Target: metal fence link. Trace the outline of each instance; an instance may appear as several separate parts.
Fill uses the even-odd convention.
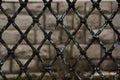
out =
[[[49,73],[50,77],[51,75],[51,80],[57,80],[55,72],[53,66],[59,56],[67,69],[66,75],[63,76],[65,77],[61,80],[72,80],[75,75],[76,79],[77,80],[82,80],[82,76],[75,70],[77,64],[80,60],[81,59],[76,59],[72,65],[67,59],[63,53],[66,48],[70,43],[72,41],[79,51],[80,58],[83,57],[87,60],[89,64],[92,68],[92,70],[88,78],[86,79],[90,80],[93,80],[95,72],[96,73],[98,73],[101,79],[102,80],[106,80],[106,79],[100,68],[101,63],[109,56],[114,63],[118,65],[118,71],[116,71],[116,75],[114,76],[113,80],[119,80],[120,70],[120,64],[117,63],[116,59],[112,56],[112,52],[120,43],[120,35],[119,31],[115,28],[112,22],[112,21],[120,9],[120,0],[116,0],[116,1],[118,4],[118,6],[116,10],[112,13],[110,17],[106,16],[102,11],[100,5],[100,4],[102,0],[91,0],[92,6],[91,10],[83,17],[79,11],[75,6],[77,0],[72,0],[74,1],[68,0],[64,1],[68,4],[68,7],[61,16],[56,15],[54,11],[51,6],[53,1],[54,0],[44,0],[42,1],[44,5],[44,6],[41,12],[36,16],[33,14],[27,5],[29,1],[30,0],[19,0],[20,7],[18,8],[12,16],[8,14],[2,5],[3,1],[1,0],[0,1],[0,9],[3,14],[7,17],[7,23],[0,31],[0,43],[5,47],[7,51],[7,55],[0,60],[0,74],[3,79],[4,80],[8,80],[8,79],[5,74],[1,67],[2,67],[6,60],[10,57],[11,57],[16,61],[20,68],[20,70],[14,80],[18,80],[22,74],[24,72],[28,80],[32,80],[32,78],[29,71],[28,66],[36,55],[39,60],[39,63],[41,63],[42,69],[41,75],[38,79],[38,80],[42,80],[46,73]],[[21,37],[17,43],[11,48],[9,47],[2,37],[2,34],[8,29],[10,25],[14,25],[12,26],[18,31],[21,36]],[[24,40],[27,44],[32,50],[32,54],[25,64],[24,64],[14,55],[17,48],[21,43]],[[87,54],[87,51],[89,48],[95,41],[101,46],[104,52],[104,55],[96,65],[93,63]],[[94,32],[87,22],[87,20],[88,18],[96,8],[105,20],[104,24],[101,26],[100,27],[97,32]],[[15,20],[17,16],[24,8],[32,19],[32,22],[25,32],[22,32],[21,30],[15,21]],[[104,43],[99,37],[99,36],[107,26],[108,25],[110,25],[111,29],[116,33],[118,37],[114,42],[111,47],[107,47]],[[28,34],[31,30],[37,23],[37,27],[44,33],[44,38],[41,42],[39,46],[36,49],[29,40],[27,36]],[[92,39],[87,46],[83,49],[79,43],[76,39],[75,36],[79,30],[80,30],[82,25],[84,25],[90,33],[92,35]],[[47,40],[49,41],[56,51],[56,54],[54,58],[48,63],[40,56],[40,52],[41,48]],[[70,11],[71,10],[73,10],[75,15],[80,19],[80,23],[78,27],[76,28],[74,32],[70,33],[63,21]],[[67,41],[65,43],[62,48],[58,48],[51,36],[58,26],[59,24],[63,30],[64,30],[68,37]],[[48,32],[44,29],[39,20],[42,16],[47,8],[49,10],[52,16],[53,15],[56,20],[56,23],[50,31]]]

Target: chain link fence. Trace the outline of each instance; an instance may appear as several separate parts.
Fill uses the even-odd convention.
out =
[[[112,22],[115,16],[119,13],[120,7],[120,1],[118,0],[114,1],[117,3],[117,7],[112,13],[110,16],[106,16],[102,10],[100,6],[102,0],[90,0],[92,6],[90,10],[88,10],[87,14],[84,15],[86,16],[82,16],[80,11],[76,8],[75,4],[77,4],[77,0],[68,0],[64,1],[67,5],[67,7],[63,13],[60,14],[62,15],[57,15],[53,8],[52,9],[52,4],[54,0],[43,0],[42,3],[43,7],[41,11],[36,15],[35,16],[31,10],[30,10],[28,6],[29,0],[19,0],[19,7],[17,10],[16,9],[12,15],[7,12],[8,11],[4,9],[3,5],[4,1],[0,0],[0,10],[3,15],[7,18],[7,23],[3,26],[2,27],[0,31],[0,42],[2,46],[6,49],[7,54],[3,57],[0,59],[0,73],[2,80],[9,80],[6,74],[2,68],[5,63],[9,58],[13,60],[18,64],[19,70],[13,80],[20,80],[18,79],[22,76],[23,72],[28,80],[33,80],[31,73],[29,71],[29,66],[33,59],[36,58],[38,59],[38,64],[40,64],[39,66],[35,66],[33,67],[37,67],[37,72],[38,70],[40,74],[39,74],[37,79],[34,80],[37,80],[45,80],[45,76],[48,75],[50,76],[46,80],[84,80],[85,77],[86,79],[87,80],[94,80],[95,78],[95,74],[97,73],[100,80],[108,80],[102,71],[100,67],[101,65],[108,56],[116,66],[117,65],[116,71],[114,75],[112,76],[111,80],[119,80],[120,70],[120,65],[112,55],[113,55],[113,51],[119,46],[120,38],[120,33],[117,28],[116,29],[114,25]],[[9,46],[3,38],[3,33],[12,25],[14,29],[15,28],[20,35],[20,37],[18,41],[11,47]],[[16,55],[16,50],[23,41],[30,47],[31,51],[31,55],[24,64],[22,62]],[[98,10],[97,11],[105,20],[101,26],[99,26],[98,30],[94,31],[92,27],[89,25],[87,20],[94,10]],[[16,19],[19,14],[20,14],[22,10],[25,10],[30,18],[33,20],[24,32],[20,29],[20,26],[16,23]],[[100,35],[108,26],[109,24],[110,29],[115,33],[117,37],[112,44],[111,47],[106,46],[106,44],[100,39]],[[97,43],[101,47],[103,55],[100,59],[100,60],[95,63],[92,60],[88,54],[87,51],[94,43]],[[79,20],[79,24],[74,31],[71,32],[65,24],[64,21],[65,17],[70,13],[74,13],[72,14],[76,15]],[[82,35],[77,32],[82,29],[83,25],[92,37],[92,39],[86,44],[88,45],[83,48],[81,44],[79,44],[79,40],[77,40],[75,36],[78,35]],[[36,28],[41,31],[43,35],[43,39],[42,39],[37,47],[32,44],[28,37],[28,35],[33,28]],[[40,22],[40,18],[43,17],[44,14],[47,9],[51,13],[49,14],[53,16],[55,20],[53,26],[49,25],[50,27],[50,31],[47,31],[44,25]],[[59,28],[64,31],[67,37],[64,41],[64,44],[60,47],[58,47],[56,42],[55,42],[52,37],[53,33]],[[52,47],[55,51],[53,52],[54,56],[48,60],[41,56],[41,50],[43,46],[47,41]],[[71,59],[71,54],[70,56],[71,49],[69,50],[67,56],[64,51],[65,51],[69,44],[70,44],[76,47],[78,51],[79,56],[73,59]],[[86,62],[83,62],[83,64],[87,63],[91,67],[91,71],[90,71],[88,76],[84,76],[85,71],[83,69],[84,66],[78,64],[82,61],[83,57]],[[61,67],[57,66],[56,68],[56,65],[62,65],[62,69],[60,69],[57,73],[57,70]],[[94,47],[94,51],[92,52],[94,52],[98,51],[96,47]],[[60,64],[59,60],[60,61],[62,62]],[[47,20],[50,21],[51,19]],[[65,69],[62,71],[60,70]],[[38,35],[41,36],[41,34]],[[58,35],[54,36],[57,37],[57,36]],[[59,35],[62,36],[64,35]],[[75,54],[77,53],[72,53]],[[59,73],[59,78],[58,76]]]

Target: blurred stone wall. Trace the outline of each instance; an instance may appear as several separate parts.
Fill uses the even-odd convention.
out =
[[[9,46],[11,48],[13,47],[20,38],[21,37],[18,31],[11,25],[10,26],[2,35],[2,37]],[[23,64],[29,59],[32,54],[32,50],[27,44],[24,40],[18,47],[16,50],[15,55]],[[96,42],[87,50],[87,54],[91,60],[94,64],[98,63],[99,61],[104,55],[105,54],[103,50],[97,42]],[[28,14],[24,8],[20,13],[15,20],[15,22],[23,32],[25,32],[32,22],[32,19]],[[103,25],[105,21],[103,17],[99,13],[99,11],[95,10],[94,10],[87,20],[88,25],[90,25],[95,32]],[[44,38],[44,35],[42,31],[35,25],[32,29],[28,34],[27,37],[34,47],[35,47],[39,46],[41,42]],[[82,26],[75,37],[83,49],[86,45],[88,45],[92,38],[92,37],[89,32],[83,24]],[[77,28],[80,22],[80,21],[76,14],[71,10],[68,15],[64,18],[64,22],[63,22],[71,33]],[[41,24],[48,33],[53,27],[56,22],[56,21],[53,15],[51,15],[50,11],[48,10],[47,9],[42,17],[40,17],[40,22]],[[117,36],[116,35],[109,25],[107,25],[106,29],[100,34],[100,38],[106,45],[106,46],[110,47],[115,40]],[[51,37],[52,37],[53,41],[56,43],[59,48],[63,46],[67,40],[68,37],[64,30],[60,27],[58,27],[53,33]],[[47,40],[44,45],[42,47],[40,51],[40,54],[45,61],[47,62],[55,56],[56,52],[52,45]],[[2,70],[8,73],[15,73],[19,71],[19,67],[15,60],[14,59],[10,57],[3,65]],[[73,43],[72,41],[66,48],[64,52],[65,57],[68,59],[74,60],[74,59],[79,57],[79,51]],[[102,1],[104,2],[101,2],[100,6],[105,15],[110,16],[113,11],[117,9],[117,3],[108,1],[106,2]],[[84,17],[91,8],[92,6],[91,2],[77,2],[75,6],[80,12],[82,17],[83,16]],[[53,2],[52,4],[52,8],[56,14],[56,15],[61,16],[68,6],[67,3],[63,2]],[[108,71],[115,71],[117,67],[109,57],[100,65],[101,70]],[[7,12],[12,16],[17,9],[21,5],[18,3],[10,2],[12,3],[4,2],[6,3],[2,3],[2,5]],[[42,2],[38,3],[28,3],[28,7],[32,12],[35,15],[39,14],[42,10],[44,4]],[[40,67],[41,67],[37,57],[35,57],[32,61],[28,67],[30,68],[30,71],[35,72],[39,72]],[[81,69],[84,71],[90,71],[91,69],[90,65],[89,64],[85,58],[83,57],[80,61],[78,67],[76,68]],[[0,11],[0,29],[2,29],[7,22],[7,19],[5,15]],[[118,13],[112,22],[116,28],[120,31],[120,21],[119,23],[120,18],[120,14]],[[113,52],[113,56],[118,62],[119,64],[120,54],[120,46],[118,46]],[[5,48],[1,43],[0,46],[0,59],[2,59],[7,53],[6,49]],[[58,62],[56,62],[55,67],[59,69],[59,70],[64,69],[62,66],[63,63],[58,60]],[[57,64],[59,61],[59,65]]]

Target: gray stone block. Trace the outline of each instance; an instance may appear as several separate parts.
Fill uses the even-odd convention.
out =
[[[8,44],[13,44],[11,45],[15,44],[20,40],[21,36],[18,31],[14,30],[9,30],[5,31],[2,35],[3,40]],[[28,34],[27,36],[28,40],[32,43],[30,44],[34,43],[34,39],[35,35],[34,37],[34,31],[31,30]],[[25,43],[25,41],[22,42]]]
[[[107,1],[106,2],[104,1],[100,3],[100,6],[103,13],[108,13],[106,14],[111,13],[112,9],[111,8],[111,2]]]
[[[54,16],[52,15],[46,15],[45,18],[46,18],[45,21],[45,28],[49,30],[50,30],[54,29],[54,25],[56,25],[56,20]]]
[[[49,45],[43,45],[40,50],[40,51],[39,55],[43,58],[48,59],[50,54],[50,52]]]
[[[81,24],[81,20],[76,14],[72,15],[74,16],[74,20],[73,24],[74,22],[73,27],[74,29],[78,29],[76,28],[81,26],[78,26]],[[82,27],[79,29],[84,29],[83,24]],[[81,14],[81,18],[82,17],[85,15]]]
[[[28,15],[22,15],[20,14],[15,18],[15,22],[21,30],[25,30],[30,26],[32,22],[32,18]],[[11,26],[11,28],[12,28],[12,27]]]
[[[73,15],[67,15],[67,17],[66,15],[63,21],[63,22],[67,29],[72,29],[73,27],[73,18],[74,20]]]
[[[115,1],[113,1],[112,4],[112,13],[117,10],[118,6],[118,3]],[[119,12],[120,14],[120,11],[118,11]]]
[[[32,54],[32,49],[27,45],[19,45],[15,51],[15,56],[19,58],[26,58],[24,59],[30,58],[30,57],[33,53]]]
[[[94,44],[90,46],[87,51],[87,56],[91,59],[99,59],[101,55],[101,49],[100,45],[96,44]]]
[[[8,14],[12,14],[14,11],[13,3],[2,3],[2,6],[4,9]]]
[[[84,30],[80,30],[76,33],[75,38],[77,42],[82,44],[85,43],[85,37]]]
[[[88,17],[87,22],[87,24],[93,29],[98,28],[96,29],[100,28],[99,24],[100,26],[100,20],[99,22],[100,18],[98,14],[92,14]]]
[[[81,72],[82,76],[85,72],[89,72],[92,71],[92,67],[90,65],[87,60],[81,60],[77,63],[76,67],[76,71]]]
[[[85,15],[87,13],[93,8],[92,3],[93,2],[86,2],[86,7],[85,8],[86,12]],[[97,13],[99,12],[95,9],[92,13]]]
[[[60,2],[59,5],[59,14],[60,14],[64,13],[67,9],[68,8],[68,4],[64,2]]]
[[[55,44],[59,44],[60,42],[60,38],[61,34],[60,36],[60,31],[56,30],[56,32],[55,30],[51,36],[52,41],[53,40]]]
[[[2,71],[5,72],[9,72],[10,70],[10,61],[8,60],[6,60],[1,68]]]
[[[120,21],[119,23],[120,19],[120,14],[117,14],[114,18],[112,24],[113,22],[114,27],[116,28],[120,28]]]
[[[2,35],[3,40],[8,44],[16,44],[17,42],[20,38],[20,34],[18,33],[19,32],[14,30],[10,31],[12,30],[9,30],[5,31]]]
[[[0,14],[0,31],[3,27],[4,28],[5,25],[7,24],[8,20],[6,16],[2,14]]]
[[[3,59],[8,53],[7,49],[1,44],[0,45],[0,59]]]
[[[77,1],[75,5],[76,9],[81,13],[79,14],[84,14],[85,4],[85,2],[81,2]]]
[[[102,41],[106,44],[107,43],[113,43],[114,41],[114,34],[113,30],[109,29],[107,29],[103,30],[103,32],[99,35],[101,36],[99,36]]]
[[[106,60],[102,62],[101,67],[100,65],[101,70],[108,71],[116,71],[117,69],[117,65],[111,60]]]
[[[37,30],[36,33],[36,41],[37,43],[41,43],[41,42],[44,38],[44,34],[41,30]]]

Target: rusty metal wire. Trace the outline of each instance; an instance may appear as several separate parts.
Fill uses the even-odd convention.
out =
[[[22,1],[23,0],[19,0],[20,7],[15,12],[12,17],[9,15],[2,6],[2,0],[0,0],[0,9],[7,18],[8,20],[7,24],[1,29],[0,34],[0,43],[6,48],[8,53],[7,54],[1,61],[0,59],[0,74],[3,79],[4,80],[8,80],[4,72],[1,67],[2,67],[5,62],[10,56],[16,61],[20,68],[20,70],[14,80],[18,80],[22,73],[26,73],[25,74],[28,80],[32,80],[31,76],[28,69],[28,66],[32,60],[36,55],[39,60],[39,63],[41,63],[43,71],[40,73],[42,74],[39,78],[38,80],[42,80],[45,74],[45,73],[49,73],[51,77],[52,80],[57,80],[57,79],[54,73],[55,73],[54,68],[53,70],[53,65],[56,61],[58,57],[60,57],[64,64],[68,69],[68,73],[64,76],[63,80],[71,80],[73,76],[76,76],[77,80],[82,80],[82,79],[78,72],[75,70],[78,60],[76,59],[75,63],[72,65],[68,62],[63,53],[67,45],[69,45],[71,41],[72,41],[79,51],[80,52],[79,54],[80,56],[84,56],[92,68],[92,71],[88,78],[88,80],[93,80],[93,77],[95,73],[98,73],[101,78],[101,80],[107,80],[100,69],[100,66],[101,64],[106,58],[108,56],[110,57],[112,61],[118,65],[118,70],[113,80],[119,80],[118,77],[118,76],[120,73],[120,66],[116,61],[112,55],[112,51],[119,45],[120,39],[120,34],[116,28],[114,26],[112,22],[113,19],[116,15],[120,9],[120,1],[118,0],[115,1],[118,3],[118,8],[112,13],[110,17],[107,17],[101,9],[100,6],[99,6],[102,0],[91,0],[92,4],[93,5],[91,9],[85,16],[86,17],[82,17],[80,12],[79,11],[75,6],[77,0],[69,1],[71,0],[67,0],[64,2],[67,2],[68,6],[67,10],[59,17],[56,15],[51,6],[53,1],[54,0],[43,0],[44,7],[43,8],[41,12],[36,16],[34,16],[27,5],[27,3],[30,1],[26,0]],[[2,37],[3,32],[7,30],[11,24],[12,24],[14,28],[18,31],[21,36],[20,40],[11,48],[9,48],[9,47]],[[15,51],[20,44],[24,40],[27,44],[33,50],[32,55],[24,65],[22,63],[14,54],[15,54]],[[86,50],[96,41],[101,46],[104,51],[104,55],[100,60],[96,66],[93,62],[92,64],[92,62],[87,54]],[[101,26],[97,32],[94,32],[92,28],[88,25],[87,20],[88,18],[95,9],[97,9],[101,15],[102,15],[105,20],[104,24]],[[72,33],[69,32],[69,31],[64,24],[63,21],[65,17],[69,12],[72,9],[77,16],[80,20],[81,23],[79,25],[76,30]],[[43,27],[42,28],[40,21],[39,23],[39,18],[43,15],[46,9],[50,9],[49,10],[56,20],[56,23],[52,30],[48,32],[47,33]],[[39,51],[46,41],[47,39],[56,51],[57,52],[55,57],[47,64],[42,58],[39,54]],[[93,37],[85,49],[84,49],[80,46],[78,42],[75,38],[75,36],[80,29],[82,25],[86,25],[85,26],[92,36]],[[107,26],[108,25],[110,25],[111,29],[116,33],[118,37],[114,42],[110,48],[109,48],[100,40],[99,36],[102,32]],[[17,16],[24,8],[32,19],[33,20],[31,24],[27,29],[25,32],[22,32],[18,25],[16,24],[15,20]],[[40,45],[36,48],[33,46],[27,37],[27,35],[34,26],[36,23],[37,25],[37,26],[44,34],[44,39],[42,40]],[[51,36],[58,26],[59,25],[61,25],[61,27],[66,33],[68,37],[67,41],[62,48],[58,48],[57,46],[52,39]]]

